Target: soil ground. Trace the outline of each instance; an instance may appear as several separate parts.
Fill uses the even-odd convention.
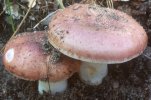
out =
[[[69,80],[69,84],[68,88],[65,92],[61,94],[51,95],[50,93],[46,93],[43,95],[39,95],[37,91],[37,81],[33,82],[34,81],[27,81],[20,79],[17,78],[12,75],[5,70],[2,61],[2,56],[0,56],[0,100],[55,100],[150,100],[151,98],[151,59],[146,58],[142,53],[142,55],[128,62],[121,64],[108,65],[109,70],[108,74],[104,79],[102,84],[98,86],[91,86],[87,85],[80,80],[78,74],[79,73],[74,74]],[[127,13],[132,16],[143,26],[147,33],[149,38],[148,46],[151,46],[151,0],[132,0],[129,2],[115,2],[114,5],[115,9],[118,9]],[[12,34],[11,25],[8,24],[5,19],[8,15],[7,15],[3,13],[0,17],[0,45],[1,49],[4,44],[5,44]],[[30,14],[28,15],[35,15],[36,20],[32,21],[28,18],[18,32],[31,31],[33,30],[31,28],[43,18],[47,15],[48,11],[43,11],[46,9],[41,9],[38,13],[41,13],[37,15],[36,16],[37,12],[36,10],[32,10]],[[56,8],[50,4],[49,7],[50,11],[54,11]],[[15,20],[15,24],[17,25],[21,21],[19,20]],[[2,3],[0,6],[0,11],[2,11],[3,7]],[[45,27],[41,27],[36,30],[40,30],[43,28]],[[69,3],[65,2],[64,2],[66,6]],[[69,2],[70,4],[74,2]],[[42,16],[37,16],[40,15]]]

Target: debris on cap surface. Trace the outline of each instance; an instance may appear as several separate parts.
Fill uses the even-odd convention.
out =
[[[148,40],[146,33],[141,25],[135,21],[132,17],[120,11],[108,8],[100,7],[96,5],[82,4],[75,4],[65,8],[67,9],[60,10],[54,15],[52,20],[49,24],[49,33],[48,35],[50,43],[56,48],[63,53],[68,56],[85,61],[95,62],[110,63],[119,63],[127,61],[141,54],[145,48],[147,44],[147,40]]]

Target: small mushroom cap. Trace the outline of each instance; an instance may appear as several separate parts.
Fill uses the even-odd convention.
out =
[[[28,43],[19,44],[15,46],[7,48],[7,50],[5,50],[4,55],[5,53],[3,60],[6,70],[10,72],[16,76],[18,76],[20,78],[28,80],[36,80],[46,77],[47,72],[46,63],[47,55],[46,55],[40,52],[44,52],[43,51],[38,45],[38,44],[27,42]]]
[[[6,44],[4,52],[3,60],[6,70],[7,70],[16,76],[23,79],[30,80],[40,80],[45,79],[49,77],[50,81],[56,81],[62,79],[60,78],[65,79],[71,76],[71,75],[79,70],[80,63],[81,62],[70,58],[63,55],[61,55],[61,59],[58,62],[54,63],[50,63],[50,60],[53,60],[51,56],[52,56],[51,52],[44,49],[43,45],[47,42],[47,36],[45,32],[36,32],[34,33],[23,33],[19,35],[12,39]]]
[[[48,37],[49,42],[62,53],[76,59],[79,59],[83,61],[93,62],[100,63],[121,63],[129,60],[141,54],[145,48],[146,47],[148,38],[142,26],[135,21],[132,17],[120,11],[113,9],[108,8],[100,7],[96,5],[82,4],[74,4],[62,10],[60,10],[54,15],[52,20],[49,24],[49,28]]]

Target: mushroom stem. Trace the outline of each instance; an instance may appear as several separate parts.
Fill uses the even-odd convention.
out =
[[[102,83],[103,78],[107,75],[108,71],[108,69],[107,64],[93,63],[86,62],[82,62],[82,64],[80,68],[80,75],[81,79],[87,83],[87,84],[94,85],[98,85]]]
[[[67,86],[67,80],[63,80],[55,82],[46,81],[40,80],[39,81],[38,90],[40,94],[43,94],[44,90],[45,92],[49,92],[50,90],[51,94],[54,94],[58,92],[59,93],[60,93],[66,90]]]

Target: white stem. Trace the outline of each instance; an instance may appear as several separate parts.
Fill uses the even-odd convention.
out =
[[[55,82],[51,82],[39,80],[38,90],[40,94],[43,94],[43,91],[47,92],[51,92],[51,94],[60,93],[66,90],[67,86],[67,80],[63,80]]]
[[[102,83],[103,78],[107,75],[108,71],[108,69],[107,64],[93,63],[86,62],[82,62],[82,64],[80,68],[80,75],[81,79],[87,83],[87,84],[92,85],[98,85]]]

